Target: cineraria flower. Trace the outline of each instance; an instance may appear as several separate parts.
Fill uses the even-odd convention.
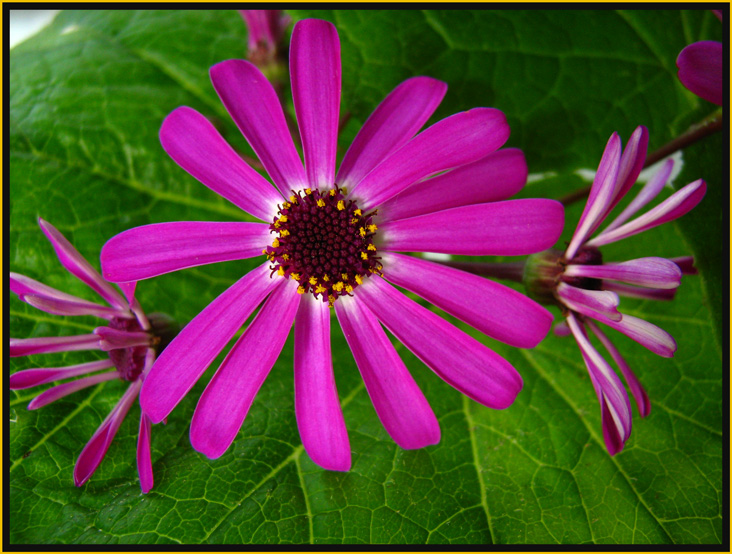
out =
[[[382,324],[448,384],[484,405],[498,409],[510,406],[523,384],[516,370],[490,349],[391,286],[402,286],[488,335],[516,347],[534,347],[550,329],[552,315],[542,307],[510,288],[444,266],[395,252],[429,251],[473,255],[522,255],[553,246],[563,226],[563,207],[555,201],[532,199],[495,202],[513,194],[525,183],[526,167],[520,151],[497,151],[510,134],[503,113],[482,107],[448,117],[413,137],[435,110],[446,91],[446,84],[424,76],[408,79],[391,92],[366,121],[335,173],[341,80],[339,39],[334,25],[321,20],[303,20],[294,27],[290,56],[292,93],[306,161],[303,169],[273,87],[253,64],[239,60],[223,61],[210,70],[215,90],[273,180],[276,188],[243,162],[202,114],[182,106],[166,118],[160,132],[163,148],[184,169],[207,186],[265,223],[162,223],[131,229],[111,239],[102,249],[103,274],[113,281],[133,281],[196,265],[265,255],[266,262],[229,288],[193,319],[159,358],[145,382],[141,396],[142,406],[155,423],[168,415],[261,302],[262,308],[225,358],[199,400],[189,433],[193,447],[213,459],[221,455],[234,440],[258,391],[280,353],[294,320],[295,412],[304,448],[316,463],[328,469],[348,471],[351,463],[350,448],[336,388],[330,352],[330,306],[334,308],[379,418],[397,444],[410,450],[439,442],[439,422],[382,328]]]
[[[172,330],[170,319],[161,314],[152,314],[147,318],[134,296],[135,283],[126,283],[122,286],[126,299],[93,268],[58,230],[49,223],[39,218],[39,224],[54,248],[61,263],[68,271],[95,291],[107,302],[106,306],[64,293],[28,277],[11,272],[9,276],[10,289],[23,301],[47,313],[68,316],[93,316],[108,320],[108,325],[95,328],[89,335],[20,339],[10,338],[10,357],[83,350],[102,350],[109,355],[105,359],[59,368],[38,368],[19,371],[10,376],[10,388],[14,390],[28,388],[83,375],[88,376],[49,388],[29,402],[28,409],[34,410],[80,390],[114,379],[126,380],[130,385],[116,406],[99,427],[80,454],[74,469],[74,483],[79,487],[90,478],[103,459],[122,421],[138,396],[144,378],[155,360],[155,349],[162,337]],[[141,488],[146,493],[153,487],[153,478],[150,451],[151,421],[143,411],[141,415],[137,451],[137,464]],[[104,373],[89,374],[110,369]]]
[[[542,302],[559,304],[566,318],[566,325],[557,325],[557,334],[572,334],[577,341],[601,406],[604,441],[611,456],[621,451],[631,433],[631,412],[629,398],[617,375],[588,339],[587,328],[599,339],[622,372],[636,402],[640,415],[644,418],[650,411],[650,402],[638,379],[618,351],[596,323],[601,323],[619,331],[660,356],[672,358],[677,346],[671,335],[651,323],[618,311],[619,295],[651,299],[671,299],[680,283],[681,275],[695,272],[692,257],[669,259],[653,257],[610,263],[605,262],[598,247],[624,239],[680,217],[693,208],[704,196],[706,189],[704,181],[698,180],[684,187],[647,212],[629,221],[637,212],[657,196],[664,186],[672,170],[673,160],[668,160],[624,210],[601,232],[590,238],[632,186],[644,165],[648,142],[648,131],[642,126],[636,129],[621,156],[621,140],[615,132],[608,142],[593,183],[587,205],[565,253],[551,251],[531,256],[527,262],[525,280],[530,296]]]
[[[277,53],[277,48],[283,38],[284,32],[290,22],[291,18],[280,10],[238,10],[246,24],[248,31],[248,60],[258,66],[266,66],[274,61]]]
[[[723,101],[723,46],[721,42],[715,41],[699,41],[686,46],[680,53],[676,61],[678,69],[678,78],[687,89],[700,97],[717,105],[722,105]],[[723,16],[721,10],[711,10],[721,22]]]

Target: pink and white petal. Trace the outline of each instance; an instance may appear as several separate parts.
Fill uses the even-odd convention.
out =
[[[151,422],[148,416],[143,412],[141,412],[136,457],[140,486],[143,493],[149,492],[152,488],[154,484],[151,456]]]
[[[100,349],[98,336],[94,334],[83,335],[22,339],[10,338],[9,351],[9,357],[15,357],[26,356],[36,354],[62,352],[84,350],[96,350]]]
[[[351,466],[351,455],[349,441],[339,400],[333,371],[330,341],[330,310],[327,304],[311,295],[306,295],[301,300],[295,320],[294,358],[295,406],[297,423],[301,439],[305,450],[314,462],[325,469],[337,471],[348,471]]]
[[[63,235],[51,224],[39,218],[40,227],[51,243],[61,264],[71,273],[91,288],[113,306],[126,310],[127,304],[122,295],[95,270]]]
[[[319,188],[332,187],[335,181],[335,168],[341,89],[341,67],[339,38],[335,26],[329,22],[317,19],[308,19],[297,22],[293,30],[290,49],[290,72],[293,100],[299,129],[302,140],[305,167],[310,187]]]
[[[103,351],[107,351],[116,349],[150,345],[152,336],[148,333],[143,331],[130,331],[114,329],[106,326],[94,328],[94,334],[99,337],[99,346]]]
[[[418,181],[433,174],[478,160],[502,146],[508,138],[510,131],[505,116],[501,111],[490,108],[476,108],[469,111],[455,114],[436,123],[412,139],[399,149],[392,153],[358,183],[354,185],[348,196],[359,198],[358,205],[365,210],[369,210],[378,206]]]
[[[622,372],[634,398],[638,408],[641,417],[646,417],[651,412],[651,406],[649,398],[646,392],[640,382],[619,351],[601,330],[592,321],[587,321],[587,324],[591,330],[598,338],[608,351],[615,362]]]
[[[142,383],[139,379],[130,385],[116,406],[105,419],[81,452],[74,468],[74,481],[76,486],[81,486],[91,477],[103,459],[123,420],[138,395]]]
[[[78,301],[71,301],[45,296],[25,295],[23,299],[30,305],[42,311],[56,315],[75,316],[89,315],[105,319],[110,319],[121,315],[120,309],[97,304],[80,299]]]
[[[9,388],[12,390],[24,389],[55,381],[61,380],[78,376],[113,367],[114,365],[110,358],[70,366],[57,368],[36,368],[19,371],[9,376]]]
[[[619,303],[618,295],[613,292],[607,291],[586,290],[578,288],[561,281],[556,288],[556,292],[559,299],[565,306],[574,311],[592,318],[608,319],[614,321],[620,321],[623,316],[617,310]]]
[[[613,195],[610,203],[601,218],[592,229],[591,234],[599,226],[601,222],[624,197],[630,189],[635,183],[641,171],[644,167],[648,145],[649,137],[648,131],[646,127],[641,125],[637,127],[631,136],[622,153],[620,161],[616,184],[613,191]]]
[[[201,396],[193,415],[190,432],[190,440],[194,449],[213,459],[220,457],[228,448],[236,436],[256,395],[277,359],[284,345],[295,317],[301,296],[296,292],[298,282],[280,279],[280,284],[267,299],[259,312],[226,357]]]
[[[604,281],[602,285],[602,289],[614,292],[621,296],[644,299],[651,300],[666,301],[671,300],[675,297],[676,289],[658,289],[642,287],[638,287],[610,281]]]
[[[264,247],[271,241],[268,224],[240,222],[171,222],[146,225],[127,230],[111,238],[102,248],[101,260],[104,276],[111,281],[136,281],[179,270],[212,263],[250,258],[261,254]]]
[[[683,275],[695,275],[699,273],[696,267],[694,267],[694,258],[691,256],[685,256],[683,257],[671,258],[671,261],[678,265]]]
[[[560,236],[564,223],[564,209],[561,203],[553,200],[537,199],[519,199],[492,203],[464,206],[381,224],[379,235],[384,249],[389,251],[432,252],[467,255],[522,255],[535,253],[552,247]]]
[[[243,60],[226,60],[211,67],[210,74],[213,85],[224,105],[255,152],[280,192],[288,196],[291,189],[299,190],[307,186],[307,182],[305,172],[291,137],[280,102],[274,89],[265,76],[252,64]]]
[[[213,301],[186,326],[161,353],[146,378],[140,397],[140,405],[154,423],[158,423],[168,416],[173,409],[193,386],[254,310],[282,279],[270,277],[270,267],[266,264],[253,270],[238,281]]]
[[[565,254],[565,259],[572,259],[590,234],[592,230],[597,227],[611,202],[618,175],[621,152],[621,142],[617,133],[613,133],[607,144],[592,185],[589,197],[582,215]]]
[[[682,273],[678,265],[671,261],[660,257],[648,257],[617,263],[606,263],[602,265],[585,265],[571,264],[567,266],[563,274],[567,277],[585,277],[597,279],[606,279],[624,282],[633,285],[667,289],[676,288],[680,285]]]
[[[482,404],[495,409],[504,409],[512,404],[523,385],[520,375],[508,362],[488,348],[432,312],[413,301],[379,277],[374,276],[354,291],[355,298],[363,301],[383,325],[442,379],[453,387]]]
[[[604,231],[585,244],[589,246],[599,246],[611,243],[632,236],[683,216],[697,205],[705,195],[706,185],[704,181],[700,179],[684,187],[646,213],[627,223],[609,232]]]
[[[380,206],[378,216],[382,222],[407,218],[461,206],[505,200],[522,189],[526,182],[528,170],[523,152],[515,148],[507,148],[494,152],[475,162],[467,164],[409,187]]]
[[[676,61],[678,69],[678,78],[685,87],[698,96],[708,101],[721,106],[723,102],[723,56],[724,48],[721,42],[711,41],[701,41],[690,44],[681,51]]]
[[[383,100],[366,121],[351,144],[343,159],[335,181],[341,186],[350,189],[361,180],[390,154],[408,142],[430,117],[442,100],[447,90],[447,84],[432,78],[420,76],[408,79],[400,84]]]
[[[251,215],[265,221],[270,221],[277,212],[277,204],[283,201],[282,195],[265,179],[245,162],[222,137],[207,118],[191,108],[184,106],[176,109],[167,116],[162,125],[159,133],[161,144],[170,157],[183,169],[207,187]]]
[[[465,322],[489,336],[516,347],[533,348],[545,337],[551,327],[553,316],[549,311],[524,295],[510,288],[485,278],[425,260],[393,253],[383,253],[382,258],[384,277],[390,282],[413,292],[441,309]]]
[[[391,343],[376,318],[359,299],[345,296],[340,298],[336,304],[336,314],[365,384],[367,391],[382,424],[390,436],[402,449],[416,449],[439,443],[441,433],[439,424],[429,404]]]
[[[671,173],[674,163],[673,159],[668,159],[658,171],[653,176],[633,200],[628,205],[602,232],[608,232],[620,226],[658,195],[665,185]]]
[[[59,399],[78,391],[101,383],[119,378],[119,374],[117,370],[79,379],[74,381],[55,386],[45,391],[33,399],[29,404],[27,408],[33,410],[43,407]]]
[[[611,327],[624,334],[656,354],[663,357],[673,357],[677,347],[676,342],[670,334],[657,326],[639,318],[627,314],[623,314],[622,320],[617,322],[604,319],[598,319],[603,323]]]

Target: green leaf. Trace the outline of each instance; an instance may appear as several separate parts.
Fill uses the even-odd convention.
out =
[[[716,139],[689,150],[678,186],[703,176],[711,190],[696,214],[602,249],[607,259],[694,254],[701,274],[686,277],[673,303],[622,300],[623,311],[656,323],[674,335],[680,348],[673,359],[661,359],[618,333],[609,334],[648,390],[654,408],[648,418],[635,417],[633,433],[623,453],[611,458],[604,449],[597,401],[575,342],[551,334],[533,351],[504,346],[445,316],[508,359],[523,375],[524,389],[511,409],[496,412],[470,401],[446,385],[401,345],[396,346],[434,409],[443,433],[438,446],[404,452],[391,441],[377,418],[343,336],[333,319],[332,347],[337,383],[351,442],[353,466],[349,473],[328,472],[313,464],[301,446],[294,415],[291,338],[258,395],[235,443],[220,459],[210,461],[190,448],[188,427],[196,402],[221,357],[152,436],[155,488],[145,496],[140,491],[134,462],[139,408],[134,405],[99,469],[83,488],[73,486],[72,469],[79,452],[124,391],[124,382],[106,383],[33,412],[24,409],[37,390],[9,392],[10,543],[425,543],[444,544],[607,543],[722,544],[724,531],[723,436],[722,268],[718,237],[723,231],[722,140]],[[164,116],[183,104],[205,113],[240,152],[251,152],[224,110],[208,80],[208,68],[218,61],[246,56],[246,30],[237,12],[229,11],[66,11],[41,33],[13,49],[10,56],[9,178],[10,200],[10,269],[90,300],[92,292],[62,269],[35,221],[40,216],[55,224],[96,267],[103,242],[123,230],[146,223],[185,220],[235,221],[247,216],[181,170],[160,148],[157,133]],[[343,47],[343,111],[352,114],[340,140],[341,154],[374,107],[401,80],[421,73],[447,81],[450,91],[432,121],[479,105],[503,109],[513,130],[509,144],[524,150],[532,173],[545,173],[521,194],[557,198],[585,184],[574,171],[596,167],[608,136],[617,130],[625,140],[639,123],[648,126],[654,150],[713,110],[677,83],[674,61],[680,49],[693,40],[722,38],[717,18],[703,11],[294,11],[293,18],[320,17],[336,22]],[[138,283],[138,297],[146,311],[166,312],[184,324],[258,262],[254,260],[199,267]],[[9,302],[11,336],[24,338],[89,332],[99,323],[92,318],[62,318],[37,311],[13,296]],[[84,352],[13,359],[9,371],[87,361],[102,354]],[[568,207],[564,239],[570,237],[582,210],[581,202]]]

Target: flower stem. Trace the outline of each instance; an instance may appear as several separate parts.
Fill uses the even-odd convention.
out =
[[[685,148],[699,140],[722,130],[723,124],[722,111],[718,110],[700,122],[693,125],[684,133],[664,145],[660,148],[650,153],[646,158],[644,168],[646,168],[674,153]],[[562,197],[559,200],[565,207],[588,196],[591,189],[591,185],[577,190]]]
[[[516,282],[522,282],[525,262],[489,263],[460,262],[458,261],[438,261],[443,265],[478,275],[488,277],[499,278],[509,280]]]

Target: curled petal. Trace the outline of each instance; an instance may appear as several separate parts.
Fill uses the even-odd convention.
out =
[[[10,357],[16,357],[36,354],[84,350],[92,350],[99,349],[99,337],[93,333],[84,335],[22,339],[10,338],[10,344],[9,353]]]
[[[55,386],[45,391],[31,401],[28,406],[28,410],[33,410],[38,409],[66,396],[83,389],[93,386],[97,384],[115,379],[119,377],[118,371],[111,371],[73,381]]]
[[[676,288],[680,285],[682,273],[678,265],[671,261],[660,257],[649,257],[617,263],[606,263],[602,265],[589,265],[571,264],[567,266],[563,275],[569,277],[573,276],[620,281],[630,284],[658,288]]]
[[[19,371],[11,375],[9,379],[10,390],[15,390],[33,387],[51,382],[74,377],[113,367],[114,365],[110,358],[106,358],[101,360],[59,368],[36,368]]]
[[[614,321],[620,321],[622,316],[618,311],[619,299],[617,294],[609,291],[598,291],[581,289],[560,281],[556,289],[556,292],[561,302],[572,310],[592,318],[597,318],[606,319]]]

